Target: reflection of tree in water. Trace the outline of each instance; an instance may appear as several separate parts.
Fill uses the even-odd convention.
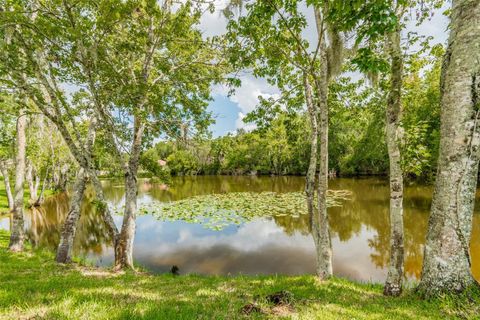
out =
[[[376,234],[368,240],[368,245],[374,251],[370,256],[374,265],[380,268],[384,268],[388,265],[390,248],[389,205],[388,184],[385,179],[338,179],[331,181],[331,189],[344,189],[352,191],[351,200],[343,203],[342,207],[333,207],[328,209],[331,231],[338,236],[340,241],[347,241],[355,235],[359,235],[362,231],[362,226],[368,230],[374,230]],[[414,186],[406,188],[404,205],[405,209],[405,274],[410,277],[420,277],[423,255],[423,248],[428,222],[428,216],[431,199],[431,188],[426,186]],[[298,219],[290,216],[274,217],[274,221],[289,235],[298,232],[305,235],[310,233],[308,216],[301,215]],[[480,250],[480,241],[476,242],[474,238],[471,243],[477,243]]]
[[[148,189],[148,194],[153,198],[160,201],[174,201],[200,195],[213,194],[236,192],[256,192],[269,191],[281,193],[304,190],[304,177],[283,176],[279,177],[253,176],[199,176],[197,177],[176,177],[172,179],[172,183],[167,189],[162,188],[162,184],[155,184],[152,188]],[[149,183],[144,180],[140,180],[139,184]]]
[[[389,256],[389,206],[388,183],[387,179],[339,179],[330,181],[331,189],[351,190],[351,200],[343,202],[342,207],[328,208],[332,236],[337,235],[340,241],[347,241],[365,229],[374,231],[375,235],[367,241],[373,252],[370,259],[376,267],[383,268],[387,267]],[[173,179],[173,183],[168,189],[158,184],[152,184],[145,180],[140,180],[140,197],[145,193],[159,201],[179,200],[194,196],[215,193],[258,191],[288,192],[304,190],[304,177],[231,177],[209,176],[207,177],[179,177]],[[408,186],[405,191],[404,207],[405,243],[405,274],[410,277],[420,276],[432,191],[430,186]],[[50,198],[39,208],[35,208],[28,213],[27,234],[34,245],[55,250],[58,244],[60,228],[68,211],[68,195],[60,194]],[[101,218],[90,201],[94,198],[93,190],[89,188],[82,206],[82,214],[78,225],[74,248],[75,255],[84,255],[89,252],[101,254],[105,245],[112,243]],[[287,215],[272,217],[276,224],[281,227],[286,234],[291,235],[297,232],[306,236],[310,233],[309,219],[307,215],[292,216]],[[477,206],[474,218],[471,244],[472,268],[475,277],[480,280],[480,212]],[[105,195],[111,204],[118,205],[124,200],[123,180],[109,180],[104,182]]]
[[[69,206],[69,199],[67,193],[63,193],[52,197],[48,198],[42,206],[37,208],[33,207],[28,213],[28,220],[27,235],[31,242],[36,247],[43,247],[52,250],[56,250],[59,242],[61,228],[68,212]],[[88,189],[85,195],[85,199],[82,206],[80,219],[77,226],[77,230],[74,245],[74,255],[83,256],[90,252],[101,254],[105,245],[110,245],[111,241],[101,215],[96,213],[96,209],[91,200],[95,198],[92,190]]]
[[[376,231],[376,235],[368,240],[369,246],[376,252],[371,254],[371,260],[378,268],[384,268],[388,265],[390,248],[388,186],[387,180],[375,180],[369,179],[365,180],[339,179],[334,188],[351,190],[353,194],[352,201],[346,201],[343,207],[330,209],[330,222],[332,231],[338,233],[340,240],[347,241],[354,233],[358,233],[363,225]],[[409,277],[420,278],[423,260],[423,251],[428,224],[432,192],[431,186],[415,185],[405,188],[404,209],[404,217],[405,237],[404,241],[405,251],[405,275]],[[474,228],[471,242],[472,262],[472,269],[475,276],[480,279],[480,232],[475,232],[475,227],[480,228],[474,221]],[[480,222],[479,208],[475,209],[474,220]]]
[[[378,268],[384,268],[388,265],[390,249],[389,208],[388,186],[387,181],[382,181],[369,183],[369,180],[360,180],[350,186],[355,195],[353,200],[345,204],[341,210],[347,213],[344,219],[363,225],[376,231],[376,235],[372,238],[368,240],[369,247],[376,251],[371,254],[371,260]],[[421,270],[423,247],[428,220],[428,216],[431,194],[431,188],[423,186],[406,187],[404,204],[405,238],[404,244],[405,248],[405,275],[412,277],[419,277]],[[353,223],[342,223],[342,229]]]
[[[122,179],[109,179],[107,180],[103,180],[102,183],[103,188],[105,197],[112,205],[116,207],[120,205],[124,198],[125,191],[124,186],[124,180]],[[91,188],[91,186],[88,187]]]
[[[281,227],[284,233],[291,236],[296,232],[298,232],[303,235],[309,235],[311,232],[310,220],[308,215],[302,214],[297,217],[291,215],[281,216],[274,216],[273,218],[277,226]]]
[[[480,214],[478,213],[474,215],[472,233],[472,238],[470,244],[470,248],[472,263],[472,272],[475,278],[480,282]]]

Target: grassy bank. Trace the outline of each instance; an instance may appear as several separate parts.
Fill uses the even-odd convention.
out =
[[[0,214],[9,212],[7,196],[5,186],[3,179],[0,179]],[[24,197],[25,205],[28,205],[28,201],[30,196],[30,193],[28,188],[27,187],[24,191]],[[45,197],[49,197],[48,196],[53,194],[55,192],[50,190],[45,190]],[[40,189],[38,192],[40,193]]]
[[[480,295],[476,293],[454,299],[448,297],[430,301],[421,300],[411,292],[407,292],[399,299],[383,297],[381,285],[360,284],[341,279],[335,279],[319,284],[313,276],[289,277],[285,276],[237,277],[186,276],[135,274],[114,274],[106,270],[84,267],[78,265],[60,266],[52,262],[53,255],[48,252],[29,249],[20,255],[7,252],[8,234],[0,230],[0,319],[228,319],[257,319],[282,317],[300,319],[415,319],[476,318],[480,313]],[[275,306],[267,302],[265,296],[283,290],[288,290],[293,296],[288,305]],[[259,309],[245,316],[242,307],[253,302]]]

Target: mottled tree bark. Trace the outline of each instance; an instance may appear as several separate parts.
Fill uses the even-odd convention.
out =
[[[47,184],[49,184],[49,168],[47,168],[45,174],[42,184],[42,187],[36,201],[34,202],[33,206],[39,206],[43,203],[44,199],[44,196]]]
[[[449,43],[442,68],[441,87],[441,115],[440,148],[437,173],[424,255],[423,269],[419,288],[422,293],[429,296],[445,293],[459,292],[476,283],[471,273],[471,265],[469,249],[480,152],[480,134],[479,130],[480,106],[480,2],[476,0],[453,0]]]
[[[48,105],[53,107],[53,110],[57,110],[53,114],[45,108],[45,105],[35,96],[31,97],[35,100],[37,106],[42,112],[48,118],[55,124],[71,153],[77,162],[85,171],[91,180],[95,191],[96,197],[102,208],[97,208],[103,217],[112,240],[115,249],[118,241],[119,233],[117,228],[114,222],[112,214],[109,208],[104,195],[101,183],[98,178],[93,165],[93,160],[89,154],[82,145],[75,142],[62,117],[59,104],[61,99],[58,99],[55,95],[55,91],[50,87],[48,82],[40,71],[41,70],[37,69],[37,75],[39,79],[42,79],[43,86],[42,88],[43,100]],[[80,135],[77,131],[76,136]],[[41,62],[41,57],[38,58]]]
[[[16,149],[15,172],[14,203],[14,207],[12,211],[12,225],[9,246],[9,250],[15,252],[23,251],[24,241],[24,211],[23,213],[24,205],[24,185],[25,175],[26,153],[26,131],[27,121],[25,109],[21,109],[17,120],[16,129]]]
[[[38,177],[35,169],[32,163],[27,158],[27,161],[25,179],[29,187],[29,191],[30,195],[29,194],[30,200],[30,204],[34,203],[38,197],[37,198],[38,184]]]
[[[115,268],[116,270],[128,268],[133,269],[133,246],[136,223],[135,224],[137,207],[137,176],[143,133],[146,125],[141,121],[139,117],[135,116],[134,123],[134,136],[131,148],[130,157],[127,171],[125,175],[125,208],[121,230],[116,249],[117,251],[115,259]]]
[[[404,249],[403,210],[403,175],[401,165],[401,156],[400,145],[402,137],[401,119],[402,115],[401,95],[402,85],[403,60],[400,42],[400,27],[396,30],[388,35],[387,40],[391,60],[390,83],[390,89],[387,101],[386,118],[386,136],[389,159],[390,203],[390,259],[387,277],[384,288],[384,295],[397,296],[401,294],[402,290],[403,275]]]
[[[313,234],[315,241],[317,253],[317,274],[320,279],[325,279],[330,277],[333,273],[332,260],[333,254],[327,208],[328,174],[328,104],[327,100],[328,90],[328,78],[326,50],[322,50],[320,57],[321,61],[320,71],[319,75],[315,78],[317,91],[319,123],[319,147],[320,151],[318,165],[317,207],[318,214],[314,216],[313,223]]]
[[[77,176],[73,189],[73,193],[70,202],[70,208],[63,226],[62,229],[60,240],[56,255],[56,262],[61,263],[67,263],[71,262],[73,247],[76,231],[77,224],[80,217],[81,204],[83,199],[87,181],[87,176],[85,173],[83,168],[81,168]]]
[[[3,177],[7,198],[9,210],[12,211],[14,207],[14,200],[10,183],[10,178],[8,170],[3,160],[0,160],[0,171]]]
[[[304,88],[306,103],[310,121],[311,128],[310,149],[310,155],[309,164],[306,176],[306,188],[307,204],[308,212],[310,219],[310,225],[313,226],[313,217],[315,213],[314,197],[315,193],[316,169],[317,158],[318,152],[318,134],[317,115],[316,108],[313,101],[312,95],[312,91],[311,86],[308,79],[308,75],[304,72],[303,80],[304,84]]]
[[[312,227],[312,233],[316,249],[317,265],[316,271],[317,275],[320,279],[326,279],[332,276],[333,272],[332,260],[333,254],[327,208],[328,172],[328,86],[331,75],[329,74],[328,51],[326,40],[326,27],[322,21],[321,10],[315,7],[314,11],[316,23],[320,61],[320,65],[319,70],[313,72],[313,76],[315,85],[316,101],[316,111],[318,119],[318,136],[319,146],[317,198],[317,206],[315,214],[311,217]]]
[[[55,188],[58,190],[62,191],[66,191],[67,187],[68,179],[68,172],[70,168],[71,167],[67,164],[63,164],[60,168],[56,174]]]
[[[73,245],[75,237],[77,224],[80,217],[82,200],[83,199],[87,181],[87,175],[84,168],[81,168],[78,174],[74,185],[73,192],[70,202],[70,208],[63,226],[62,229],[59,245],[57,250],[56,259],[57,263],[70,263],[73,249]],[[84,144],[84,148],[87,155],[91,156],[92,151],[96,136],[96,128],[97,122],[95,118],[93,118],[89,126],[89,130]]]

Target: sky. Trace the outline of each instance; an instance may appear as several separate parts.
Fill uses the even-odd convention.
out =
[[[208,111],[212,112],[217,122],[209,127],[214,137],[222,136],[241,128],[250,130],[255,127],[251,124],[245,124],[242,120],[246,114],[254,110],[259,101],[259,95],[267,98],[278,94],[278,90],[267,83],[265,79],[256,78],[249,74],[245,74],[239,77],[243,84],[236,89],[234,95],[228,96],[228,88],[221,86],[216,86],[212,88],[213,98],[208,107]],[[436,11],[431,19],[419,26],[412,22],[407,24],[406,32],[413,31],[421,35],[433,37],[432,44],[441,43],[446,43],[448,35],[448,18],[441,14],[450,6],[449,0],[448,3],[442,8]],[[220,10],[225,7],[227,0],[215,0],[216,11],[212,13],[206,12],[201,20],[200,28],[205,36],[219,35],[226,32],[227,21],[221,14]],[[304,8],[308,22],[312,21],[303,33],[304,38],[314,40],[315,34],[313,16],[307,8]]]

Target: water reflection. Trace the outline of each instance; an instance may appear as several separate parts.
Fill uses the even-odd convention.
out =
[[[67,193],[63,193],[47,199],[41,207],[36,208],[34,207],[27,211],[26,218],[26,236],[34,247],[41,247],[55,250],[58,245],[60,237],[60,228],[64,221],[69,208],[69,201]],[[112,243],[106,227],[91,201],[95,195],[90,188],[85,195],[87,200],[82,203],[81,214],[77,229],[77,235],[74,242],[74,254],[81,257],[85,257],[89,255],[102,255],[105,249]]]
[[[139,216],[134,258],[138,263],[155,272],[167,272],[172,265],[179,265],[181,273],[222,274],[296,274],[313,273],[315,269],[314,245],[309,232],[308,216],[302,215],[297,218],[290,216],[259,219],[239,226],[230,226],[221,231],[212,231],[201,226],[180,221],[172,222],[161,222],[150,216]],[[329,209],[334,255],[334,274],[354,279],[368,281],[381,281],[385,278],[389,255],[388,185],[386,180],[379,178],[357,179],[342,179],[331,181],[331,189],[347,189],[352,191],[352,199],[342,206]],[[173,179],[173,185],[168,188],[160,184],[152,184],[145,180],[139,181],[139,202],[179,200],[188,197],[205,194],[250,191],[266,191],[285,192],[303,190],[304,177],[212,177],[180,177]],[[432,190],[429,186],[416,185],[405,188],[405,270],[408,278],[419,278],[421,270],[423,247],[425,241]],[[92,191],[88,190],[83,206],[74,248],[74,254],[93,260],[96,265],[109,265],[113,260],[109,237],[104,225],[91,202],[93,196]],[[59,240],[59,228],[68,210],[68,195],[62,194],[48,199],[43,206],[27,213],[27,235],[35,246],[55,249]],[[471,246],[474,276],[480,280],[480,237],[479,214],[476,208]],[[103,182],[106,197],[112,205],[121,206],[125,198],[122,180],[107,180]],[[8,219],[4,218],[0,223],[0,227],[9,229]],[[122,220],[119,216],[114,218],[119,225]]]

